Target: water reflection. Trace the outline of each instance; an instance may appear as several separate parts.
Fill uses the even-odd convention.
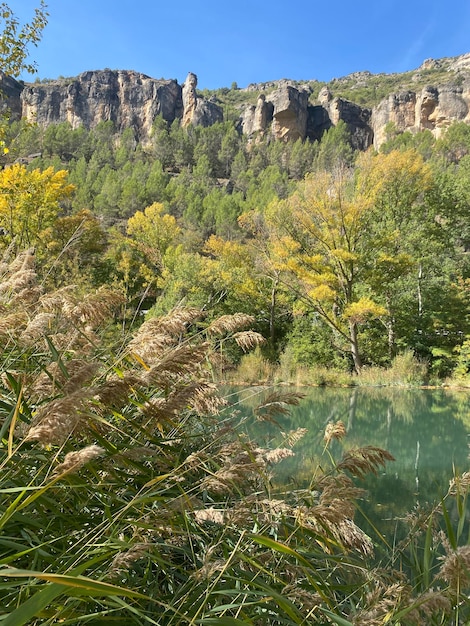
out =
[[[411,510],[414,505],[432,502],[446,493],[453,471],[462,472],[468,469],[468,446],[470,393],[462,391],[385,388],[367,388],[337,389],[325,388],[301,389],[306,394],[299,405],[291,408],[289,415],[276,416],[277,423],[259,421],[251,417],[255,406],[262,402],[265,391],[261,388],[233,391],[229,397],[232,410],[236,409],[239,417],[246,417],[245,427],[249,435],[261,445],[282,445],[283,434],[299,428],[307,428],[308,432],[294,447],[296,456],[283,461],[277,469],[276,481],[279,486],[293,480],[298,486],[309,486],[319,465],[328,462],[322,452],[324,448],[323,435],[328,422],[343,420],[348,434],[342,442],[334,441],[331,451],[335,459],[339,459],[348,448],[371,445],[386,449],[395,457],[396,461],[388,464],[378,477],[368,477],[363,486],[368,490],[369,498],[361,503],[365,514],[385,521]]]

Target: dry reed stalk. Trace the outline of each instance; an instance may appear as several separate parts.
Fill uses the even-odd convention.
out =
[[[145,386],[145,381],[139,377],[134,375],[127,374],[121,378],[111,378],[100,384],[99,386],[95,386],[93,391],[95,400],[106,408],[119,409],[125,405],[129,399],[130,394],[132,394],[134,390]]]
[[[290,410],[290,406],[299,404],[300,400],[305,395],[297,392],[287,392],[276,390],[265,398],[262,404],[258,405],[254,410],[254,414],[259,421],[269,421],[277,424],[276,420],[276,416],[289,414]]]
[[[132,565],[142,558],[148,555],[152,547],[153,544],[146,542],[135,543],[129,550],[117,553],[110,566],[109,571],[110,576],[115,576],[130,569]]]
[[[23,345],[31,347],[46,335],[50,335],[55,317],[52,313],[42,312],[38,312],[29,322],[19,337],[19,341]]]
[[[266,341],[264,337],[259,333],[251,330],[238,332],[233,335],[233,338],[239,347],[245,352],[247,352],[252,349],[262,344]]]
[[[459,494],[462,495],[468,493],[470,486],[470,472],[463,472],[462,475],[457,475],[453,477],[450,481],[449,490],[448,494],[454,496]]]
[[[56,476],[62,474],[67,474],[76,472],[91,461],[101,457],[105,454],[105,450],[97,445],[90,445],[80,450],[69,452],[64,458],[63,462],[54,469],[53,476]]]
[[[17,340],[28,324],[28,318],[25,312],[14,312],[0,317],[0,337],[4,341],[10,339]]]
[[[470,588],[470,546],[468,545],[459,547],[455,550],[450,549],[449,545],[443,542],[445,548],[447,553],[444,557],[440,557],[442,563],[438,576],[448,582],[450,588],[455,592],[462,592]]]
[[[210,335],[223,335],[226,333],[233,333],[243,329],[253,323],[256,320],[253,316],[241,313],[234,313],[236,314],[222,316],[215,320],[206,328],[206,332]]]
[[[377,626],[388,623],[390,617],[402,609],[412,604],[410,598],[411,590],[409,586],[400,582],[388,584],[384,584],[379,578],[371,582],[374,586],[373,591],[368,595],[367,602],[368,607],[358,612],[353,618],[353,624],[356,626]]]
[[[343,457],[341,461],[337,466],[337,471],[346,471],[359,478],[364,478],[368,473],[372,473],[376,475],[379,468],[384,467],[386,462],[395,460],[393,456],[387,451],[377,447],[371,446],[367,446],[361,448],[349,450]]]
[[[157,357],[161,356],[162,350],[169,346],[174,345],[182,335],[186,333],[188,326],[196,321],[203,316],[203,312],[199,309],[178,307],[163,317],[155,318],[145,321],[128,344],[128,352],[132,353],[136,353],[142,358],[151,362]]]
[[[335,423],[331,423],[327,424],[325,431],[324,436],[325,445],[328,446],[333,439],[340,440],[344,438],[346,434],[346,429],[344,424],[341,420]]]
[[[443,622],[443,617],[448,617],[452,610],[452,601],[440,591],[436,591],[432,589],[415,598],[416,608],[409,612],[408,616],[411,623],[420,624],[428,624],[432,623],[433,618],[438,619],[440,624],[448,623],[448,621]]]
[[[308,429],[304,428],[298,428],[298,429],[290,431],[286,433],[281,431],[281,434],[284,438],[285,445],[292,448],[308,433]]]
[[[88,402],[91,396],[89,392],[87,393],[82,390],[80,390],[63,398],[56,399],[40,407],[35,416],[25,436],[26,441],[37,440],[42,446],[47,446],[56,444],[60,445],[74,432],[82,426],[88,421],[89,415],[87,412]]]
[[[299,583],[294,583],[285,586],[282,590],[282,595],[289,598],[291,600],[305,611],[312,611],[317,607],[322,605],[324,601],[320,594],[312,592],[299,586]]]
[[[188,344],[182,344],[177,346],[168,352],[153,365],[145,375],[148,384],[155,385],[161,388],[165,388],[177,378],[186,375],[192,375],[200,373],[199,367],[205,360],[208,348],[208,343],[204,343],[196,346]]]
[[[43,294],[40,299],[39,303],[44,310],[48,312],[53,312],[57,313],[61,311],[65,302],[70,303],[73,299],[73,294],[76,287],[75,285],[67,285],[54,291]]]
[[[95,293],[88,294],[80,301],[74,305],[68,303],[63,309],[64,314],[71,320],[73,324],[87,324],[96,327],[110,317],[116,309],[124,303],[125,299],[123,295],[102,285]]]

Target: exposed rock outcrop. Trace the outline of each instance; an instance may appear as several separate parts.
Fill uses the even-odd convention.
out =
[[[8,110],[10,114],[10,119],[13,121],[19,120],[22,116],[21,92],[23,91],[24,85],[0,70],[0,111],[3,112]]]
[[[94,128],[101,121],[113,121],[118,132],[133,126],[139,139],[145,139],[149,134],[156,116],[160,115],[169,122],[182,115],[182,105],[181,88],[175,80],[157,80],[133,71],[121,71],[103,70],[86,72],[73,79],[55,81],[50,83],[26,85],[21,94],[22,114],[29,121],[33,121],[43,126],[54,123],[68,121],[74,129],[82,125],[87,128]]]
[[[301,139],[319,140],[325,131],[343,120],[351,133],[351,142],[354,148],[364,150],[372,144],[378,148],[387,138],[387,126],[392,122],[397,132],[429,130],[437,137],[454,121],[470,122],[470,53],[458,57],[426,60],[415,72],[406,74],[401,89],[385,98],[371,109],[333,95],[336,89],[347,88],[348,97],[357,89],[367,88],[376,77],[369,72],[359,72],[340,79],[334,79],[320,90],[317,101],[312,101],[310,83],[296,83],[286,80],[248,86],[245,90],[250,98],[253,91],[259,94],[256,105],[240,105],[240,130],[251,139],[263,137],[286,141]],[[223,111],[215,98],[206,99],[197,93],[197,76],[190,72],[182,87],[175,80],[155,79],[134,71],[99,70],[86,72],[75,78],[30,84],[17,81],[0,72],[0,89],[3,93],[0,109],[9,107],[11,119],[25,118],[42,126],[68,121],[74,129],[81,126],[92,130],[100,121],[112,121],[118,133],[129,127],[133,128],[137,140],[146,141],[150,136],[155,118],[160,114],[168,123],[180,118],[183,126],[209,126],[223,120]],[[428,86],[423,87],[427,76],[431,80]],[[434,76],[442,83],[432,84]],[[397,84],[401,75],[396,74]]]
[[[273,113],[272,134],[275,139],[284,141],[302,139],[306,138],[307,124],[307,119],[308,93],[304,90],[300,90],[290,85],[283,85],[278,90],[271,94],[270,100],[274,108]]]
[[[215,103],[199,97],[196,92],[197,82],[197,77],[194,73],[189,73],[184,84],[182,90],[183,110],[182,127],[190,125],[207,127],[219,122],[223,121],[223,109]]]
[[[458,121],[470,123],[470,86],[445,85],[435,87],[427,86],[419,92],[409,91],[391,95],[383,100],[372,110],[371,123],[374,135],[374,146],[379,147],[386,139],[387,124],[393,123],[398,132],[409,131],[413,133],[427,129],[431,131],[435,137],[439,137],[446,128],[452,123]]]
[[[243,134],[244,134],[251,138],[256,134],[264,135],[265,132],[272,121],[274,106],[271,102],[267,102],[264,93],[259,95],[256,106],[249,106],[241,113],[240,124]]]

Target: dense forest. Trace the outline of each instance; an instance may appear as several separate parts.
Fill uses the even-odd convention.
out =
[[[85,288],[114,285],[125,289],[131,307],[125,314],[133,320],[166,312],[176,305],[201,306],[211,318],[240,311],[254,316],[257,330],[266,337],[262,356],[274,362],[286,354],[294,366],[329,366],[359,372],[365,366],[389,366],[398,354],[409,351],[428,364],[432,379],[468,372],[469,294],[470,126],[455,122],[437,141],[428,130],[414,135],[388,128],[389,139],[378,152],[354,153],[343,122],[327,131],[320,142],[247,140],[230,121],[211,126],[182,128],[178,119],[170,125],[157,118],[149,145],[137,144],[131,129],[117,136],[111,122],[101,122],[95,130],[73,129],[66,123],[42,128],[22,122],[11,123],[6,132],[0,220],[3,250],[34,248],[40,272],[52,288],[71,282]],[[21,192],[21,202],[12,211],[12,191]]]

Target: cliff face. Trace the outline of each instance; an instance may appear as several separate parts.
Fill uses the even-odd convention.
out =
[[[374,133],[374,145],[380,146],[386,138],[385,128],[388,123],[393,123],[399,132],[408,131],[415,132],[428,129],[438,138],[453,121],[463,121],[470,124],[470,83],[465,86],[449,85],[438,87],[425,87],[419,92],[409,91],[392,95],[385,99],[372,111],[371,126]]]
[[[23,117],[42,126],[60,122],[69,122],[74,129],[82,125],[87,128],[93,128],[101,121],[113,121],[118,132],[130,126],[135,128],[137,136],[141,139],[149,135],[155,117],[160,114],[169,122],[182,115],[182,99],[181,88],[175,80],[155,80],[137,72],[104,70],[86,72],[71,80],[56,81],[46,84],[38,84],[26,85],[21,93],[21,108]]]
[[[317,99],[313,102],[307,82],[302,87],[285,80],[269,84],[253,85],[242,91],[259,91],[257,105],[241,105],[239,128],[251,139],[261,136],[270,136],[276,140],[288,141],[307,138],[318,141],[326,130],[343,120],[350,131],[353,147],[363,150],[372,145],[379,147],[386,139],[387,125],[393,123],[398,132],[428,129],[437,137],[454,121],[470,122],[470,53],[456,58],[437,60],[428,60],[413,73],[404,74],[410,84],[420,84],[419,88],[399,89],[369,109],[345,98],[333,96],[333,91],[346,81],[354,98],[354,88],[361,88],[376,77],[367,72],[361,72],[342,79],[335,79],[320,91]],[[197,75],[190,73],[182,87],[174,80],[154,79],[137,72],[104,70],[85,72],[77,77],[44,83],[24,84],[0,73],[0,89],[4,95],[0,108],[9,107],[12,119],[25,118],[42,126],[68,121],[74,129],[81,126],[92,129],[101,121],[113,121],[118,132],[132,126],[138,140],[144,141],[149,138],[154,120],[159,115],[169,122],[179,118],[183,126],[196,125],[208,126],[223,120],[223,109],[214,98],[206,99],[197,94]],[[423,78],[436,77],[436,83],[423,86]]]

